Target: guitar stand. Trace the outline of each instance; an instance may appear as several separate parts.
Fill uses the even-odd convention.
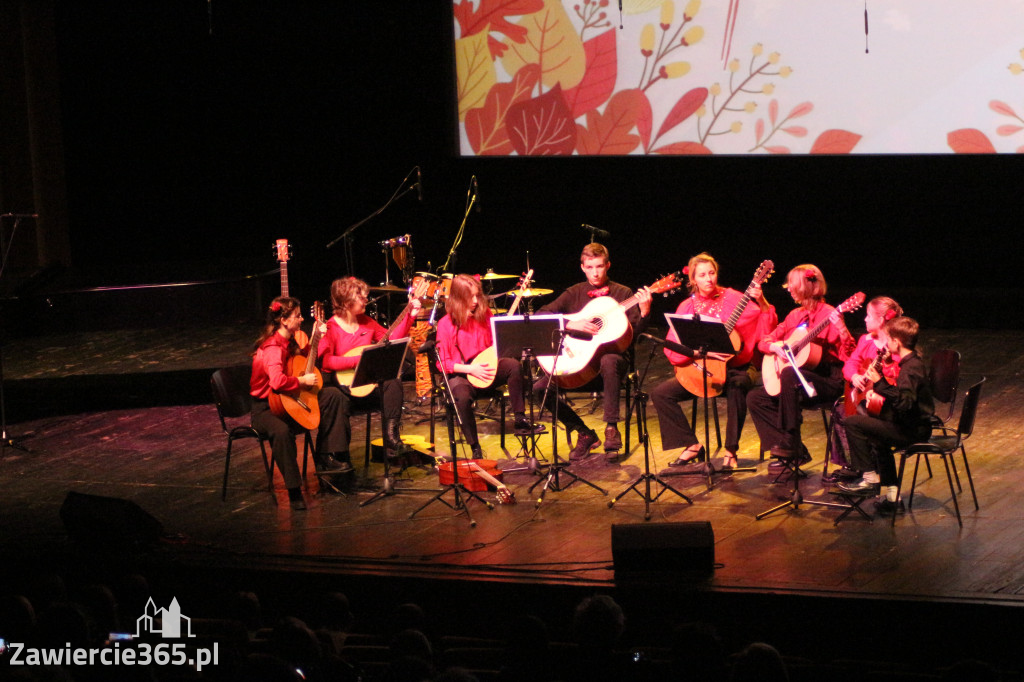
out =
[[[382,498],[400,493],[436,492],[436,489],[397,488],[395,484],[395,478],[391,473],[391,466],[385,445],[384,450],[384,469],[383,482],[380,490],[367,499],[359,503],[359,508],[364,507]],[[340,492],[329,480],[326,484],[336,491]]]
[[[552,459],[546,476],[533,483],[528,490],[531,494],[536,486],[543,482],[544,484],[534,506],[538,508],[543,502],[548,489],[558,492],[566,489],[574,483],[579,482],[589,486],[607,496],[607,491],[588,480],[568,470],[571,463],[560,459],[558,453],[557,415],[560,401],[556,393],[552,415],[551,427],[552,433]],[[552,368],[541,404],[547,404],[547,395],[555,382],[557,362],[563,349],[566,331],[559,331],[560,338],[554,357]],[[560,478],[563,474],[571,479],[563,484]]]
[[[787,459],[780,458],[791,472],[791,478],[793,482],[793,487],[788,497],[780,496],[782,503],[756,515],[756,520],[761,520],[778,511],[791,507],[796,510],[803,504],[844,509],[844,513],[836,520],[836,524],[854,509],[869,519],[867,514],[855,504],[842,504],[831,502],[804,499],[800,489],[800,480],[807,477],[805,472],[800,469],[800,460],[801,452],[797,449],[793,458]]]
[[[645,502],[644,521],[651,520],[651,503],[657,501],[666,491],[670,491],[692,506],[693,500],[677,490],[656,475],[651,473],[649,435],[647,427],[647,413],[646,409],[649,395],[641,390],[648,368],[656,350],[656,346],[652,346],[651,353],[644,371],[639,377],[636,383],[636,389],[633,396],[633,403],[636,409],[637,436],[644,448],[644,473],[618,494],[612,497],[607,506],[611,509],[619,499],[627,493],[632,491],[641,496]],[[652,496],[652,482],[662,486],[658,493]],[[644,484],[644,493],[639,490],[640,484]]]
[[[461,431],[463,422],[456,409],[448,377],[443,371],[439,374],[442,378],[442,391],[448,416],[448,428],[453,480],[451,484],[445,486],[425,503],[409,514],[409,519],[413,518],[421,511],[435,502],[439,502],[447,506],[458,514],[465,513],[471,527],[476,527],[476,522],[470,512],[468,505],[469,500],[475,500],[485,505],[488,510],[494,510],[494,505],[481,497],[476,493],[465,488],[460,482],[457,449],[452,414],[458,422]],[[439,365],[439,360],[436,343],[425,350],[430,354],[430,360],[435,366]],[[449,502],[444,496],[451,491],[454,500]]]

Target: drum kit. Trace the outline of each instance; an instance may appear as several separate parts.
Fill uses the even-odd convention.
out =
[[[424,309],[428,309],[437,301],[443,304],[450,293],[451,285],[454,275],[449,273],[439,275],[428,272],[416,272],[410,282],[411,288],[416,289],[422,283],[427,283],[426,291],[420,300]],[[491,294],[494,287],[494,282],[507,279],[518,280],[519,275],[495,273],[492,269],[488,269],[480,278],[488,299],[493,303],[501,298],[514,296],[518,289],[514,288],[509,291]],[[395,294],[407,295],[408,289],[387,282],[379,286],[371,286],[370,291],[379,293],[385,296]],[[542,288],[528,288],[523,291],[522,296],[526,301],[529,311],[532,312],[532,302],[534,298],[551,295],[554,290]],[[499,308],[494,308],[495,313],[501,313],[506,311]]]

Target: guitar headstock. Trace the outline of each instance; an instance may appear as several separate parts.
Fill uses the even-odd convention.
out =
[[[516,500],[513,492],[503,485],[496,487],[496,498],[499,504],[516,504]]]
[[[681,271],[675,271],[654,282],[649,288],[651,294],[666,293],[682,286],[683,282],[683,276]]]
[[[840,313],[847,313],[855,310],[859,308],[863,305],[865,298],[865,294],[862,292],[858,292],[852,296],[838,306],[837,309]]]
[[[323,302],[318,300],[313,303],[311,307],[311,314],[317,325],[322,324],[325,318]]]
[[[774,264],[772,260],[768,259],[761,262],[753,277],[751,284],[762,284],[768,280],[774,272]]]
[[[287,239],[278,239],[275,243],[274,249],[276,253],[277,259],[280,263],[285,263],[289,261],[291,256],[291,248]]]
[[[533,281],[533,277],[534,271],[532,268],[520,278],[517,288],[521,291],[524,291],[530,288]]]

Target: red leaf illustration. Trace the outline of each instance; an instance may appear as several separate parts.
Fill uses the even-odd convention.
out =
[[[699,87],[689,91],[682,96],[673,107],[659,129],[657,136],[659,138],[674,127],[688,118],[703,104],[707,97],[708,93],[708,88]]]
[[[978,129],[958,129],[947,134],[947,142],[951,149],[956,153],[964,154],[995,153],[996,151],[994,147],[986,135]]]
[[[1020,146],[1022,147],[1018,147],[1016,150],[1017,153],[1024,153],[1024,146]]]
[[[787,118],[790,119],[806,115],[813,110],[813,104],[810,102],[805,102],[798,105],[791,110]]]
[[[540,78],[540,66],[535,64],[523,65],[510,82],[496,84],[489,90],[483,107],[471,109],[466,115],[465,122],[467,136],[473,150],[479,155],[508,155],[514,150],[506,126],[506,117],[510,107],[529,98],[530,92]]]
[[[1016,118],[1016,114],[1012,107],[1004,102],[997,100],[992,100],[989,104],[990,109],[999,114]]]
[[[765,125],[763,119],[758,119],[755,125],[755,143],[759,144],[764,134]]]
[[[678,142],[654,149],[652,153],[667,155],[708,155],[713,154],[711,150],[705,146],[697,142]]]
[[[466,37],[487,29],[503,33],[515,42],[522,43],[527,33],[525,28],[508,22],[504,17],[531,14],[541,11],[544,5],[543,0],[480,0],[478,8],[474,11],[472,0],[461,0],[453,5],[453,13],[460,26],[462,37]]]
[[[640,135],[642,144],[644,149],[647,150],[651,142],[651,134],[653,126],[653,111],[650,102],[645,93],[641,92],[640,110],[637,119],[637,129]]]
[[[791,152],[789,148],[784,146],[767,146],[763,148],[770,153],[775,154],[790,154]]]
[[[583,43],[586,59],[585,73],[581,82],[576,86],[565,91],[564,96],[574,119],[591,110],[597,108],[606,102],[613,92],[617,76],[617,61],[616,36],[614,28]]]
[[[840,129],[830,129],[821,133],[815,141],[810,151],[811,154],[849,154],[862,137],[861,135]]]
[[[769,105],[769,120],[773,128],[776,123],[778,115],[778,100],[772,99]]]
[[[997,128],[997,134],[1003,136],[1007,136],[1012,135],[1021,130],[1024,129],[1024,127],[1017,125],[1004,125]]]
[[[564,100],[560,86],[557,85],[546,93],[530,100],[519,102],[510,106],[506,118],[506,125],[513,148],[519,155],[570,155],[576,146],[576,128],[569,109]]]
[[[808,132],[807,128],[800,126],[792,126],[783,128],[781,130],[786,133],[796,137],[802,137],[806,136]]]
[[[605,109],[604,115],[593,110],[586,115],[587,127],[577,126],[578,149],[581,154],[595,155],[600,154],[610,155],[627,154],[636,149],[640,142],[640,137],[629,132],[636,125],[641,106],[642,93],[637,88],[618,92],[611,99]]]

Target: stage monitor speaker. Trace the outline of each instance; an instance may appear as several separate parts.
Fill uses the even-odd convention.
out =
[[[70,538],[83,545],[107,549],[140,549],[156,543],[164,534],[164,528],[160,522],[130,500],[86,494],[71,491],[67,495],[60,509],[60,516]]]
[[[710,521],[693,522],[612,524],[612,550],[616,583],[628,582],[669,583],[683,579],[694,579],[706,577],[711,574],[714,564],[714,536]]]

